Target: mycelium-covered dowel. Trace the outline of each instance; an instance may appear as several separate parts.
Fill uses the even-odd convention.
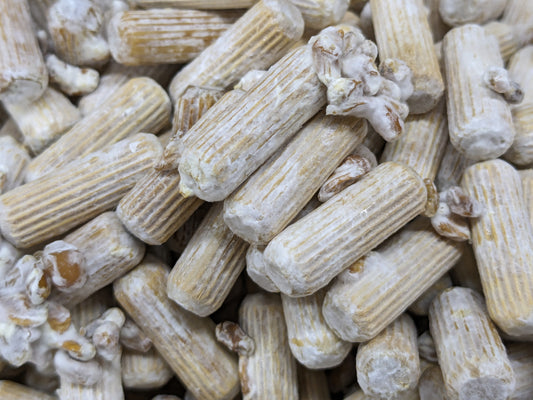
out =
[[[533,39],[533,3],[528,1],[518,0],[507,0],[506,5],[502,19],[502,22],[512,27],[519,41],[521,46],[531,42]]]
[[[80,119],[81,115],[77,108],[73,105],[65,95],[51,88],[47,88],[41,97],[37,100],[29,104],[23,103],[13,103],[5,102],[4,104],[7,110],[17,125],[24,139],[24,144],[29,147],[34,154],[38,154],[51,144],[57,140]]]
[[[452,286],[452,281],[449,275],[445,274],[440,278],[429,288],[414,302],[409,306],[408,310],[412,313],[416,315],[423,316],[427,316],[428,311],[430,305],[434,298],[444,290]]]
[[[420,400],[445,400],[447,399],[441,368],[437,365],[432,365],[425,370],[422,374],[419,381],[419,386],[418,388],[419,392]]]
[[[345,340],[357,342],[365,341],[374,337],[398,316],[448,270],[455,264],[462,252],[462,244],[442,237],[435,232],[426,218],[419,217],[382,245],[378,250],[369,253],[339,275],[327,292],[323,307],[323,311],[326,321],[336,334]]]
[[[391,59],[404,61],[412,72],[413,93],[407,100],[410,113],[418,114],[427,112],[434,108],[444,93],[444,85],[440,70],[438,61],[433,42],[432,34],[430,30],[423,0],[371,0],[372,18],[377,43],[381,60]]]
[[[225,224],[223,218],[223,206],[221,202],[212,207],[191,239],[172,270],[169,276],[167,284],[168,297],[187,310],[201,316],[208,316],[218,309],[222,304],[245,265],[245,260],[248,243],[235,235]]]
[[[166,283],[168,275],[168,267],[156,259],[148,257],[135,269],[114,283],[114,294],[120,304],[152,341],[155,347],[188,389],[198,398],[209,400],[230,400],[238,393],[239,383],[236,359],[231,355],[215,340],[214,323],[208,318],[201,318],[184,310],[171,301],[166,295]]]
[[[484,76],[490,67],[504,67],[496,40],[492,35],[487,35],[482,27],[474,25],[466,25],[461,27],[453,29],[447,33],[443,41],[443,54],[447,80],[447,108],[450,139],[456,149],[470,159],[478,161],[498,157],[507,151],[511,145],[515,135],[510,108],[503,96],[490,89],[484,81]]]
[[[401,395],[405,392],[416,388],[420,375],[420,364],[418,352],[416,330],[414,323],[407,314],[403,314],[386,327],[379,335],[367,342],[360,344],[357,351],[356,362],[357,382],[367,395],[390,399]]]
[[[349,0],[290,0],[301,12],[304,20],[306,28],[318,29],[322,29],[330,25],[333,25],[339,23],[348,9],[349,5]]]
[[[492,160],[473,165],[466,170],[463,176],[463,187],[466,193],[481,203],[485,209],[480,217],[471,220],[472,243],[487,303],[488,312],[495,323],[507,334],[513,336],[533,335],[533,277],[530,273],[530,266],[533,262],[533,235],[527,208],[523,196],[522,184],[518,173],[511,165],[501,160]]]
[[[23,146],[10,136],[0,136],[0,194],[8,191],[20,185],[22,182],[26,166],[30,160],[30,156]]]
[[[468,166],[475,162],[467,159],[462,153],[458,152],[452,144],[448,140],[444,153],[444,155],[440,164],[435,182],[440,193],[454,186],[460,185],[463,173]]]
[[[26,182],[31,181],[43,176],[65,165],[75,159],[84,156],[139,132],[156,133],[168,123],[171,110],[170,100],[164,90],[154,81],[148,78],[134,78],[120,88],[97,109],[83,118],[58,140],[30,162],[26,172]]]
[[[121,371],[124,388],[129,389],[145,390],[158,388],[164,386],[172,377],[174,373],[167,363],[153,347],[151,341],[131,319],[126,319],[125,324],[121,327],[120,338],[123,349],[121,360]]]
[[[138,179],[153,167],[154,160],[161,156],[162,148],[156,136],[148,134],[138,134],[74,161],[42,178],[18,187],[0,196],[0,226],[3,236],[18,247],[27,248],[57,236],[115,206],[124,194],[128,192]]]
[[[64,237],[64,241],[75,246],[83,255],[87,261],[86,267],[87,281],[81,289],[67,293],[61,293],[53,296],[54,300],[63,304],[68,307],[72,307],[86,299],[95,292],[108,285],[138,264],[144,255],[145,247],[142,243],[127,232],[114,212],[106,212]]]
[[[82,66],[95,66],[104,64],[109,58],[109,48],[106,40],[103,36],[104,15],[99,5],[94,0],[57,0],[50,5],[47,11],[47,27],[54,45],[54,50],[59,57],[70,64]]]
[[[487,34],[495,37],[498,43],[501,55],[504,62],[507,62],[509,59],[521,46],[517,37],[513,29],[513,27],[499,21],[492,21],[482,26]]]
[[[257,0],[227,0],[223,2],[216,0],[130,0],[129,2],[141,8],[173,8],[196,9],[205,9],[209,10],[220,9],[230,9],[247,8],[253,5]]]
[[[297,369],[299,400],[331,400],[326,376],[324,371],[320,370],[311,370],[298,364]]]
[[[326,116],[324,112],[320,112],[283,148],[258,169],[251,177],[224,201],[224,219],[232,231],[249,242],[258,245],[265,245],[287,226],[296,215],[309,201],[342,160],[362,142],[366,134],[366,121],[352,117],[342,117]]]
[[[471,0],[467,1],[447,0],[440,0],[439,9],[441,16],[446,23],[451,26],[457,26],[470,23],[475,24],[483,24],[483,23],[493,19],[497,19],[503,12],[507,2],[507,0]]]
[[[525,170],[518,171],[521,179],[523,191],[524,199],[528,213],[531,225],[533,226],[533,169],[529,169]]]
[[[511,108],[516,135],[512,145],[505,155],[506,159],[520,166],[524,166],[533,164],[533,45],[522,48],[510,59],[508,68],[510,77],[521,85],[524,92],[524,99],[520,104],[511,106]]]
[[[321,369],[330,368],[339,365],[348,354],[352,347],[352,344],[339,339],[333,332],[326,323],[322,314],[322,306],[325,293],[323,290],[315,293],[309,296],[298,298],[292,298],[281,293],[284,314],[287,327],[290,347],[293,355],[301,364],[308,368],[315,369]]]
[[[0,397],[4,400],[55,400],[55,397],[45,393],[33,389],[27,386],[22,385],[18,383],[6,380],[0,380]]]
[[[169,88],[170,96],[174,102],[181,96],[189,85],[225,88],[235,83],[250,70],[262,70],[269,67],[283,56],[303,35],[304,23],[300,11],[287,0],[261,0],[251,8],[230,28],[217,40],[206,49],[194,60],[182,69],[173,79]]]
[[[253,282],[266,291],[275,293],[280,292],[278,288],[266,274],[265,270],[266,268],[263,252],[264,252],[264,246],[258,246],[250,245],[247,251],[246,258],[246,270],[247,274]]]
[[[226,94],[210,109],[209,113],[199,120],[188,133],[189,138],[183,150],[179,168],[181,180],[180,191],[186,196],[194,194],[207,201],[223,200],[232,192],[282,145],[301,129],[302,125],[315,114],[326,102],[325,88],[319,80],[313,68],[310,46],[302,46],[292,51],[271,67],[255,86],[239,98]]]
[[[27,0],[8,0],[0,2],[0,100],[14,103],[22,101],[30,102],[39,98],[47,87],[48,81],[48,76],[43,57],[34,33],[31,27],[32,23]]]
[[[166,86],[171,77],[175,72],[176,66],[172,65],[156,65],[129,67],[111,61],[109,65],[105,70],[101,76],[98,86],[93,92],[84,96],[79,100],[78,107],[83,116],[90,114],[94,109],[100,109],[101,105],[110,97],[122,86],[128,82],[132,78],[145,76],[153,79],[161,85]]]
[[[451,400],[477,400],[486,399],[503,400],[509,398],[515,388],[515,377],[504,346],[498,333],[487,313],[482,296],[471,289],[456,287],[447,290],[440,294],[431,305],[429,315],[431,333],[434,339],[446,389],[447,398]]]
[[[143,177],[129,193],[122,199],[117,208],[117,215],[132,234],[149,244],[158,245],[167,241],[204,201],[194,196],[185,198],[180,194],[179,189],[180,178],[177,170],[173,168],[175,159],[179,160],[179,154],[188,131],[205,112],[220,98],[221,94],[219,90],[192,87],[176,102],[173,120],[173,137],[163,153],[163,161],[158,163],[155,170]],[[161,164],[166,165],[169,158],[172,165],[170,168],[160,169]]]
[[[404,131],[398,140],[386,144],[380,159],[381,162],[392,161],[399,162],[411,167],[423,178],[432,181],[435,179],[440,164],[443,157],[448,139],[447,119],[444,100],[442,100],[433,110],[427,113],[419,115],[411,115],[406,119]]]
[[[507,346],[507,352],[515,377],[515,390],[508,400],[527,400],[532,398],[533,394],[533,384],[531,378],[533,375],[533,346],[529,343],[509,343]]]
[[[235,22],[243,12],[236,11],[214,12],[209,11],[187,10],[182,10],[166,8],[157,8],[148,10],[128,10],[114,14],[107,27],[107,35],[109,42],[110,50],[115,61],[127,65],[183,63],[193,59],[203,50],[213,42]]]
[[[329,283],[333,278],[387,238],[424,210],[427,198],[427,193],[422,179],[411,169],[400,164],[389,162],[382,164],[367,174],[359,181],[341,192],[303,218],[288,227],[272,240],[265,250],[264,254],[267,264],[267,274],[283,293],[297,297],[312,294]]]
[[[242,352],[239,357],[239,368],[243,400],[257,400],[278,399],[282,400],[298,399],[297,372],[296,364],[289,347],[288,338],[281,301],[279,295],[259,293],[246,296],[241,304],[239,312],[239,320],[241,328],[254,340],[255,348],[248,353]]]
[[[174,373],[167,363],[156,350],[152,348],[146,352],[142,352],[125,349],[123,350],[121,362],[122,378],[123,385],[127,389],[143,390],[159,388],[165,385],[172,377]]]

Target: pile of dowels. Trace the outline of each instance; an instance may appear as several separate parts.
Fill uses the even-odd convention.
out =
[[[0,399],[13,400],[406,400],[532,400],[533,388],[533,0],[1,0],[0,5]]]

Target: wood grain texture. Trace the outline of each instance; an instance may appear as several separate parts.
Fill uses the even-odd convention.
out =
[[[269,243],[264,253],[267,264],[267,274],[283,293],[297,297],[311,294],[325,286],[337,275],[402,227],[424,209],[427,193],[421,178],[408,167],[392,162],[382,164],[370,172],[358,182],[350,186],[304,217],[288,227]]]
[[[29,6],[27,0],[7,0],[0,2],[0,100],[12,103],[34,101],[40,97],[48,85],[48,74],[41,51],[33,31],[30,27],[32,23]]]
[[[239,312],[239,323],[242,328],[255,342],[255,351],[249,355],[240,355],[239,360],[239,371],[243,400],[268,400],[272,399],[287,400],[298,399],[297,372],[296,363],[290,351],[280,295],[259,293],[247,295],[241,304]]]
[[[184,147],[179,167],[181,191],[185,196],[193,194],[207,201],[221,201],[232,192],[281,146],[300,130],[304,123],[314,115],[326,102],[325,88],[318,79],[313,67],[310,47],[304,46],[292,51],[270,68],[257,84],[243,95],[228,93],[219,100],[191,129],[188,134],[190,138]]]
[[[165,8],[158,8],[147,10],[128,10],[114,14],[107,27],[107,33],[111,54],[116,61],[125,65],[184,63],[193,59],[218,38],[243,14],[239,11],[225,11],[221,12],[190,10],[184,10]]]
[[[435,107],[443,95],[444,91],[444,85],[424,4],[422,0],[371,0],[372,21],[381,60],[390,59],[398,59],[406,63],[413,73],[412,80],[414,91],[407,101],[410,113],[418,114],[428,112]]]
[[[345,340],[361,342],[371,339],[399,316],[426,290],[457,262],[462,253],[462,244],[447,239],[437,234],[431,227],[428,219],[419,217],[387,241],[377,250],[369,253],[340,274],[328,290],[324,303],[323,310],[326,321],[336,334]]]
[[[156,133],[166,125],[169,121],[171,109],[169,98],[163,89],[156,82],[149,78],[134,78],[120,88],[97,109],[83,118],[58,140],[30,162],[26,174],[26,182],[31,181],[43,176],[63,166],[77,158],[81,157],[117,142],[133,134],[141,132]]]
[[[157,138],[149,134],[138,134],[74,161],[66,166],[55,171],[47,176],[18,187],[0,196],[0,227],[5,238],[18,247],[25,248],[47,241],[116,206],[124,194],[128,192],[138,179],[153,167],[154,159],[161,156],[162,148]]]
[[[483,75],[489,67],[504,67],[496,40],[492,35],[487,35],[482,27],[474,25],[466,25],[461,27],[455,28],[448,32],[443,41],[443,55],[447,80],[447,104],[448,122],[450,139],[455,148],[469,158],[478,161],[499,157],[508,150],[512,143],[515,135],[510,108],[504,98],[487,87],[483,80]]]
[[[431,334],[434,340],[441,369],[446,389],[447,398],[451,400],[462,399],[507,399],[514,389],[515,385],[515,377],[503,344],[494,325],[487,314],[482,296],[470,289],[455,287],[447,290],[440,294],[431,305],[429,315]]]
[[[529,271],[533,261],[533,236],[527,208],[523,196],[522,184],[518,172],[510,165],[502,160],[492,160],[473,165],[464,172],[462,185],[465,192],[483,205],[484,211],[480,217],[471,221],[472,242],[489,314],[495,323],[506,333],[512,336],[533,335],[533,277]]]
[[[230,400],[238,393],[239,385],[236,359],[223,348],[215,339],[215,325],[210,319],[198,317],[184,310],[167,298],[165,289],[168,276],[168,267],[155,258],[146,258],[138,267],[114,283],[114,293],[118,302],[152,341],[155,347],[187,388],[195,397],[208,400]]]
[[[226,225],[223,220],[223,206],[221,202],[212,207],[190,240],[171,272],[167,284],[167,293],[170,298],[182,307],[200,316],[208,316],[220,307],[245,266],[245,260],[248,243],[236,236]]]
[[[248,178],[249,179],[224,201],[224,220],[235,233],[247,241],[259,245],[265,245],[286,227],[309,201],[344,158],[352,152],[363,140],[366,134],[366,121],[354,118],[326,116],[324,112],[320,112],[303,127],[288,144],[281,149]]]
[[[296,7],[285,0],[261,0],[251,8],[229,29],[222,36],[179,72],[173,79],[169,88],[170,95],[174,103],[184,92],[188,86],[203,86],[225,88],[235,83],[250,70],[260,70],[268,68],[277,61],[299,40],[303,33],[304,24],[301,14]]]

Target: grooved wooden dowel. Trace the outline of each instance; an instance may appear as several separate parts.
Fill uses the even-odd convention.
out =
[[[342,160],[362,142],[366,134],[366,121],[349,117],[342,118],[327,116],[321,111],[301,129],[291,141],[274,155],[253,174],[232,194],[224,201],[224,220],[235,233],[247,241],[259,245],[265,245],[284,229],[313,196]]]
[[[309,296],[297,298],[292,298],[281,293],[281,296],[286,325],[288,330],[289,342],[292,354],[301,364],[308,368],[315,369],[321,369],[330,368],[339,365],[348,354],[352,347],[352,344],[339,339],[329,327],[326,322],[322,314],[322,307],[325,291],[319,291]]]
[[[507,0],[506,5],[502,19],[502,22],[507,24],[512,27],[521,45],[524,45],[533,41],[533,3],[528,1],[520,0]]]
[[[54,300],[70,308],[85,300],[95,292],[108,285],[138,264],[144,255],[146,246],[127,232],[114,212],[106,212],[64,237],[64,241],[75,246],[83,255],[87,262],[87,281],[83,287],[73,292],[62,292],[53,297]]]
[[[5,0],[0,3],[0,100],[12,103],[34,101],[40,97],[48,85],[48,74],[41,51],[34,33],[31,28],[32,22],[27,0]]]
[[[211,208],[191,239],[169,275],[167,286],[167,293],[170,298],[182,307],[200,316],[209,316],[221,306],[239,275],[245,267],[245,260],[248,243],[235,235],[226,225],[223,220],[223,205],[219,202]]]
[[[264,254],[267,265],[267,274],[283,293],[296,297],[312,294],[329,283],[333,278],[420,213],[425,207],[427,195],[422,179],[411,169],[400,164],[390,162],[382,164],[370,172],[358,182],[350,186],[304,217],[288,227],[272,240],[265,250]]]
[[[128,192],[138,179],[153,167],[154,160],[161,156],[162,149],[157,137],[149,134],[138,134],[114,144],[102,150],[92,153],[69,164],[38,180],[20,186],[0,196],[0,226],[3,236],[18,247],[25,248],[41,243],[62,234],[84,222],[115,206],[124,194]]]
[[[533,169],[529,169],[525,170],[518,171],[521,179],[523,191],[524,200],[528,213],[530,222],[533,227]]]
[[[203,86],[225,88],[235,83],[250,70],[261,70],[269,67],[283,56],[302,36],[304,27],[304,22],[298,9],[287,0],[260,0],[251,8],[230,28],[217,40],[207,48],[194,60],[178,72],[171,82],[169,89],[170,96],[174,102],[182,95],[189,86]]]
[[[97,109],[83,118],[58,140],[30,162],[26,174],[26,182],[31,181],[43,176],[65,165],[75,159],[84,156],[139,132],[156,133],[166,125],[169,121],[171,109],[170,101],[166,93],[156,82],[149,78],[134,78],[120,88],[105,102]]]
[[[521,49],[513,56],[509,62],[508,68],[510,77],[515,81],[520,84],[525,96],[519,105],[513,105],[511,108],[516,135],[512,145],[504,157],[508,160],[520,166],[531,166],[533,163],[533,45],[529,45]]]
[[[79,100],[78,107],[83,116],[90,114],[93,110],[97,109],[123,85],[127,83],[132,78],[145,76],[150,78],[157,82],[157,83],[165,88],[169,81],[174,74],[177,67],[174,65],[158,65],[138,66],[132,67],[113,62],[111,62],[100,77],[99,84],[95,91],[84,96]]]
[[[241,304],[239,312],[239,323],[243,330],[254,340],[255,348],[251,354],[239,356],[239,370],[243,400],[264,400],[271,399],[290,400],[298,398],[297,375],[296,363],[290,351],[281,301],[279,295],[259,293],[246,296]]]
[[[503,67],[503,63],[496,40],[492,35],[487,35],[482,27],[475,25],[466,25],[451,30],[446,35],[443,41],[443,55],[447,79],[447,109],[450,140],[456,149],[466,157],[478,161],[499,157],[508,150],[512,143],[515,135],[510,108],[503,96],[491,90],[484,82],[483,76],[489,67]]]
[[[167,241],[187,220],[204,201],[194,196],[184,198],[179,191],[180,178],[178,172],[173,168],[165,170],[154,170],[139,181],[133,189],[122,199],[117,208],[117,213],[123,224],[135,235],[146,243],[158,245]],[[179,142],[178,147],[183,146],[183,141],[187,139],[187,132],[208,109],[213,106],[219,97],[219,93],[213,94],[213,90],[200,88],[191,88],[176,102],[173,119],[173,143]],[[172,157],[179,159],[180,149],[176,149],[178,153],[167,156],[167,150],[165,150],[163,158]]]
[[[121,365],[122,381],[125,388],[130,389],[143,390],[159,388],[163,386],[173,377],[174,373],[158,352],[153,348],[144,353],[139,352],[132,350],[124,349],[121,360]]]
[[[320,110],[326,102],[325,87],[318,79],[312,64],[311,47],[303,46],[292,51],[270,68],[266,74],[245,94],[236,96],[230,92],[221,98],[188,132],[189,139],[184,147],[179,167],[180,179],[180,191],[186,196],[194,194],[207,201],[221,201],[232,192],[281,146],[300,130],[304,123]]]
[[[466,1],[444,0],[440,0],[439,7],[440,14],[445,22],[451,26],[457,26],[470,23],[475,24],[481,24],[490,20],[495,19],[502,14],[508,0],[472,0]]]
[[[504,62],[507,62],[509,59],[521,46],[512,26],[502,22],[496,21],[492,21],[482,26],[487,34],[495,37],[498,43],[501,55]]]
[[[382,331],[379,335],[367,342],[359,345],[356,358],[357,382],[367,395],[383,398],[395,398],[402,395],[407,391],[416,389],[420,375],[420,363],[416,338],[416,328],[411,318],[406,314],[402,314]]]
[[[76,107],[70,102],[68,98],[61,93],[51,88],[47,88],[41,97],[30,104],[20,103],[15,104],[5,103],[6,108],[17,125],[24,139],[24,144],[29,147],[34,154],[38,154],[51,144],[60,138],[62,134],[74,125],[81,117],[80,113]]]
[[[434,340],[437,352],[439,364],[441,368],[446,389],[447,398],[451,400],[477,400],[486,399],[503,400],[508,398],[513,392],[515,385],[515,377],[504,346],[495,327],[490,320],[486,310],[482,296],[471,289],[456,287],[445,290],[435,299],[430,308],[429,317],[431,334]]]
[[[114,283],[114,293],[118,302],[152,341],[155,347],[187,388],[199,399],[214,400],[230,400],[238,393],[239,385],[236,359],[223,348],[215,339],[215,324],[208,318],[201,318],[180,308],[166,296],[166,283],[168,275],[168,267],[155,258],[147,257],[138,267]]]
[[[492,160],[470,166],[464,173],[462,186],[466,193],[482,204],[484,208],[483,214],[478,218],[471,220],[472,243],[490,316],[497,325],[507,334],[513,336],[533,335],[533,277],[529,270],[533,262],[533,232],[523,194],[522,184],[518,173],[511,165],[501,160]]]
[[[419,217],[387,241],[376,251],[371,252],[340,274],[328,290],[324,303],[323,310],[326,321],[336,334],[345,340],[358,342],[368,340],[374,337],[403,312],[426,290],[457,262],[462,252],[462,243],[449,240],[437,234],[431,226],[427,218]]]
[[[247,8],[253,5],[258,0],[227,0],[223,1],[217,0],[131,0],[132,3],[141,8],[173,8],[196,9],[204,9],[208,10],[221,9],[230,9]]]
[[[444,100],[442,100],[433,110],[427,113],[419,115],[411,115],[406,119],[403,134],[395,141],[386,143],[385,147],[381,156],[380,162],[393,161],[402,163],[412,168],[422,177],[433,181],[436,177],[439,166],[443,157],[448,139],[447,119]]]
[[[0,194],[4,193],[20,185],[23,179],[25,168],[30,160],[30,156],[23,146],[12,137],[10,136],[0,136]]]
[[[413,73],[412,81],[414,89],[413,93],[408,100],[409,109],[411,113],[418,114],[430,111],[437,105],[444,92],[444,85],[437,58],[423,0],[371,0],[372,19],[378,47],[381,60],[390,59],[398,59],[404,61]]]
[[[164,8],[146,10],[131,10],[120,12],[114,15],[107,26],[107,34],[111,53],[114,59],[121,64],[130,65],[182,63],[192,60],[220,36],[241,16],[242,12],[238,11],[224,11],[218,12],[191,10],[184,10]]]

